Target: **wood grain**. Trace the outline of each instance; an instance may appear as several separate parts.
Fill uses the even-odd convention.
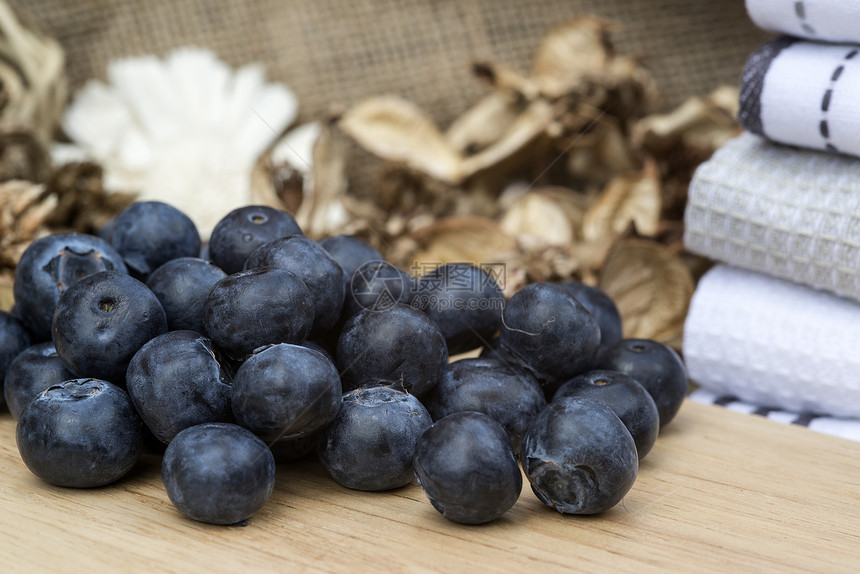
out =
[[[416,484],[387,493],[358,493],[338,486],[314,460],[279,465],[276,489],[268,504],[243,527],[215,527],[185,519],[171,506],[161,483],[158,456],[146,455],[131,475],[109,487],[91,490],[60,489],[43,483],[25,468],[15,448],[14,421],[6,411],[0,417],[0,572],[64,571],[209,572],[215,571],[294,572],[548,572],[563,571],[666,572],[857,572],[860,561],[860,444],[716,407],[687,402],[642,464],[636,484],[622,503],[599,517],[564,516],[543,506],[526,485],[518,502],[504,517],[489,525],[467,527],[448,522],[432,508]]]

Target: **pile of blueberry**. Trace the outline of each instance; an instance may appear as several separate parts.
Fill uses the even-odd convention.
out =
[[[317,242],[305,236],[289,213],[262,206],[237,208],[218,223],[205,246],[190,218],[170,205],[140,201],[123,210],[99,236],[68,233],[48,236],[33,242],[21,257],[14,281],[15,307],[0,314],[0,372],[4,398],[17,422],[17,445],[25,465],[45,482],[66,487],[95,487],[115,482],[133,468],[144,447],[162,455],[162,477],[169,499],[185,516],[208,523],[236,525],[264,506],[274,486],[277,463],[315,454],[334,481],[350,489],[377,491],[399,488],[416,478],[434,507],[450,520],[468,524],[485,523],[504,514],[520,496],[523,471],[539,500],[563,513],[592,514],[610,509],[628,493],[661,427],[673,419],[687,392],[686,370],[677,353],[654,340],[622,338],[621,319],[613,302],[600,290],[578,283],[532,283],[506,301],[491,265],[453,262],[410,275],[385,261],[377,250],[353,236],[335,236]],[[450,356],[470,351],[470,358],[451,361]]]

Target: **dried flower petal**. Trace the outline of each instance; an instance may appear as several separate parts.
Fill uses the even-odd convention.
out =
[[[550,98],[557,98],[576,90],[586,76],[603,73],[612,53],[608,35],[612,25],[610,21],[591,15],[570,20],[552,29],[545,35],[534,56],[532,66],[532,76],[539,85],[541,93]]]
[[[550,245],[564,247],[572,245],[577,236],[586,208],[587,198],[582,194],[563,188],[538,188],[523,194],[511,205],[501,217],[500,226],[510,235],[518,239],[523,247],[532,248]]]
[[[616,303],[622,318],[625,338],[650,338],[665,342],[676,340],[681,332],[694,287],[690,272],[678,255],[659,243],[639,238],[622,237],[611,249],[602,268],[598,284]]]
[[[517,245],[515,239],[511,237],[494,221],[488,218],[464,216],[444,218],[428,226],[416,230],[409,234],[410,239],[417,245],[417,251],[412,254],[413,262],[424,264],[440,264],[448,262],[471,262],[476,264],[501,261],[517,251]]]
[[[340,127],[363,147],[383,159],[405,163],[408,167],[446,182],[455,183],[462,179],[461,156],[445,138],[427,114],[412,103],[396,96],[379,96],[362,101],[345,112],[339,123]]]
[[[451,146],[461,154],[465,156],[474,154],[488,147],[502,138],[519,116],[524,107],[516,99],[495,90],[480,100],[474,105],[459,116],[448,128],[445,133],[445,137]]]
[[[613,239],[619,235],[633,222],[637,231],[646,236],[654,236],[659,228],[661,209],[661,194],[659,177],[654,162],[648,161],[642,171],[623,175],[613,179],[597,200],[588,210],[583,221],[583,237],[589,241],[600,241],[608,238]]]
[[[553,105],[544,100],[535,100],[519,115],[502,137],[492,145],[462,161],[462,172],[465,177],[471,176],[481,171],[492,168],[511,158],[541,136],[552,122],[554,115]]]

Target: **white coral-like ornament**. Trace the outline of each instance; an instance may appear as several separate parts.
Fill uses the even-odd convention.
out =
[[[93,159],[105,168],[105,189],[138,193],[138,199],[164,201],[182,210],[191,217],[203,237],[208,237],[215,224],[232,209],[251,203],[265,203],[267,198],[255,197],[251,183],[251,172],[259,156],[296,118],[298,105],[295,95],[282,84],[266,83],[263,68],[255,64],[243,66],[234,72],[211,52],[199,49],[183,48],[170,53],[164,60],[149,56],[115,60],[107,65],[107,83],[91,80],[82,88],[66,111],[62,126],[73,143],[56,145],[53,155],[55,163]]]

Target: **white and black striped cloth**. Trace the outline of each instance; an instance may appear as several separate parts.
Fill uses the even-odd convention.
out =
[[[768,31],[824,42],[860,43],[860,3],[856,0],[746,0],[746,6],[749,17],[758,27]]]
[[[806,412],[795,412],[769,407],[756,405],[742,401],[737,396],[722,394],[717,394],[704,389],[696,389],[689,395],[689,399],[697,403],[719,405],[732,411],[747,414],[762,416],[770,420],[782,423],[802,426],[819,432],[852,440],[860,441],[860,419],[840,418]]]
[[[860,156],[860,46],[851,44],[830,44],[800,40],[790,37],[781,37],[765,44],[748,59],[742,75],[739,113],[738,118],[745,129],[776,142],[806,148]]]

